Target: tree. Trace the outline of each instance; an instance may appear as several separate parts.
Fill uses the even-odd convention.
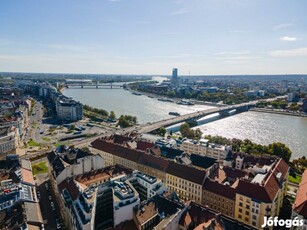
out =
[[[181,136],[185,136],[185,133],[186,135],[189,131],[190,127],[188,123],[185,123],[181,125],[180,128],[180,133],[183,135]]]
[[[203,133],[202,132],[198,127],[194,132],[195,139],[198,139],[199,140],[202,136]]]
[[[278,142],[274,142],[268,146],[268,152],[273,155],[275,155],[282,158],[288,163],[291,157],[292,153],[292,152],[285,144]]]
[[[200,129],[196,129],[195,131],[192,129],[190,127],[188,123],[185,123],[180,126],[180,132],[183,137],[186,137],[192,139],[200,139],[202,135],[202,133]]]
[[[137,123],[137,118],[135,116],[127,115],[121,115],[120,117],[117,126],[118,124],[121,128],[125,128],[133,125]]]
[[[116,116],[114,111],[111,111],[109,117],[110,120],[115,121],[116,120]]]
[[[125,128],[129,126],[129,122],[126,120],[125,116],[121,115],[119,119],[118,124],[121,128]]]
[[[165,136],[166,132],[166,129],[164,127],[160,127],[158,131],[158,134],[161,136]]]

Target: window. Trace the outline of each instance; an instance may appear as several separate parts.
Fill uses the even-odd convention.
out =
[[[243,207],[243,203],[241,202],[239,202],[239,206],[242,207]]]
[[[242,213],[242,209],[240,208],[239,207],[239,212]]]
[[[258,218],[256,217],[258,216],[254,215],[252,216],[253,220],[256,220]]]
[[[242,215],[238,215],[238,218],[241,219],[242,219]]]
[[[249,211],[246,211],[245,214],[248,215],[249,215]]]
[[[252,225],[256,226],[256,221],[255,223],[253,220]]]
[[[247,216],[245,219],[246,222],[249,222],[249,218]]]
[[[246,205],[246,209],[250,209],[250,205]]]

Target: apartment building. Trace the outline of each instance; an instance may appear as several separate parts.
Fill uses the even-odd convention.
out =
[[[120,181],[110,181],[105,183],[98,187],[97,193],[97,197],[95,211],[94,229],[104,229],[108,228],[115,227],[121,223],[126,221],[133,220],[133,212],[134,208],[140,204],[140,200],[138,192],[134,188],[129,181],[122,182]]]
[[[214,181],[208,178],[203,185],[203,187],[202,194],[203,192],[202,200],[202,204],[207,206],[212,209],[217,211],[227,216],[234,217],[235,205],[236,192],[234,188],[226,184],[219,183],[218,181]]]
[[[9,153],[14,153],[18,145],[20,139],[19,138],[19,133],[17,128],[13,127],[9,128],[7,128],[0,130],[2,131],[0,134],[0,154]]]
[[[147,174],[142,173],[137,171],[134,171],[131,176],[128,180],[130,183],[136,190],[139,194],[140,198],[141,201],[149,199],[154,196],[158,194],[162,194],[167,191],[167,188],[161,180]]]
[[[235,217],[244,223],[260,228],[264,220],[264,216],[278,216],[283,202],[283,198],[286,194],[289,167],[283,159],[277,159],[273,164],[264,166],[265,171],[264,173],[260,172],[256,173],[254,177],[252,178],[247,177],[239,179],[238,183],[235,189],[236,190],[235,209]]]
[[[166,158],[160,157],[150,154],[125,147],[126,146],[112,143],[110,139],[98,139],[91,143],[90,150],[95,153],[101,155],[106,160],[106,164],[122,164],[126,167],[134,169],[157,178],[164,182],[170,190],[178,193],[179,197],[185,200],[191,199],[201,203],[202,197],[202,185],[206,177],[211,173],[214,168],[215,171],[218,165],[214,162],[206,168],[190,165],[180,164]]]
[[[193,200],[200,203],[202,199],[202,186],[204,181],[208,175],[206,170],[200,170],[193,167],[179,164],[170,161],[168,166],[166,170],[167,176],[166,184],[170,191],[176,192],[181,199],[186,200]]]
[[[82,119],[83,117],[83,107],[81,103],[65,97],[64,96],[57,98],[57,99],[55,103],[56,111],[58,119],[66,121],[77,121]]]
[[[50,164],[52,168],[52,177],[51,181],[54,181],[54,183],[59,184],[63,181],[68,177],[72,177],[81,174],[94,170],[100,169],[105,167],[105,161],[101,156],[97,155],[84,151],[80,149],[70,148],[63,146],[48,155],[48,159]]]
[[[218,145],[213,143],[209,143],[209,141],[205,139],[201,139],[198,141],[196,141],[189,139],[185,140],[184,140],[180,146],[180,149],[189,154],[195,153],[201,155],[210,157],[216,159],[220,162],[224,162],[223,161],[226,157],[228,153],[231,148],[230,146],[226,146]]]
[[[0,161],[0,214],[1,228],[10,229],[40,229],[43,225],[43,221],[40,208],[36,194],[36,188],[33,176],[31,164],[30,160],[20,160],[17,155],[7,155],[5,159]]]

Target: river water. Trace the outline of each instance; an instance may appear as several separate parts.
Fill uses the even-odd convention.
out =
[[[243,139],[247,138],[259,144],[269,144],[277,141],[282,142],[289,146],[293,153],[291,158],[296,158],[302,156],[307,155],[307,118],[274,114],[254,112],[245,112],[198,126],[204,134],[219,135],[230,138],[234,138]],[[76,88],[72,89],[65,89],[63,94],[76,100],[93,107],[104,109],[108,111],[114,111],[116,115],[127,114],[137,116],[139,124],[162,120],[171,117],[168,112],[177,112],[180,114],[185,114],[201,110],[213,108],[209,106],[197,105],[189,106],[179,105],[175,103],[159,101],[154,98],[150,98],[144,95],[137,96],[126,90],[120,89],[85,89]],[[166,78],[155,78],[154,80],[160,81]]]

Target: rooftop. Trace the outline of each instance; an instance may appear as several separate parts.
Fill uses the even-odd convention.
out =
[[[230,199],[235,200],[236,192],[236,190],[228,185],[224,185],[218,182],[207,178],[205,181],[203,186],[204,190],[214,193],[218,195],[226,197]]]
[[[216,159],[210,157],[202,156],[198,154],[191,154],[190,157],[191,160],[193,165],[196,166],[200,167],[204,169],[207,169],[214,165],[217,161]]]
[[[148,221],[157,215],[158,215],[158,211],[154,202],[152,201],[153,202],[149,202],[144,205],[141,206],[136,212],[135,217],[138,224],[141,225],[145,224]]]
[[[194,226],[197,226],[192,229],[197,229],[201,230],[204,227],[210,227],[210,229],[218,230],[222,229],[233,230],[250,230],[255,228],[244,224],[232,218],[223,215],[209,208],[199,204],[192,201],[190,202],[188,207],[179,220],[179,224],[184,227],[189,229]]]
[[[95,170],[79,175],[75,177],[75,180],[87,186],[94,183],[104,180],[108,178],[113,177],[117,175],[124,174],[130,174],[134,171],[130,169],[120,165],[114,165],[116,166],[111,166],[103,168],[104,169]]]
[[[293,205],[293,210],[300,215],[301,215],[305,218],[307,218],[307,168],[302,175],[302,180],[299,186],[294,204]]]
[[[202,185],[203,182],[207,173],[206,170],[202,170],[189,166],[180,164],[170,161],[166,172],[189,181]]]

